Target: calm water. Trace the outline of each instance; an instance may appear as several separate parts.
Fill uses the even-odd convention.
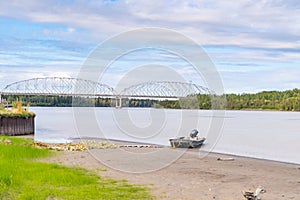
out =
[[[40,141],[49,142],[68,142],[71,138],[86,137],[93,137],[125,140],[168,145],[168,139],[173,137],[182,136],[188,136],[189,132],[195,128],[199,130],[201,136],[207,137],[207,140],[202,149],[210,151],[259,158],[296,163],[300,164],[300,112],[282,112],[260,111],[227,111],[223,112],[206,111],[172,110],[125,108],[121,109],[109,108],[76,108],[75,111],[71,108],[37,107],[32,107],[31,110],[37,114],[36,121],[36,130],[35,139]],[[217,127],[223,127],[220,132]]]

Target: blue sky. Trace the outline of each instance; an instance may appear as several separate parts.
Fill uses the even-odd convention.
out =
[[[209,55],[219,72],[223,82],[225,91],[239,93],[267,90],[280,90],[300,88],[300,4],[298,0],[230,1],[216,1],[200,0],[187,2],[174,0],[166,1],[132,1],[70,0],[66,1],[50,0],[29,0],[25,1],[11,0],[9,1],[0,1],[0,89],[11,82],[37,77],[57,76],[68,77],[76,77],[82,64],[93,49],[101,42],[119,33],[137,28],[150,27],[157,27],[175,30],[195,40]],[[138,65],[141,59],[147,60],[147,56],[140,52],[119,61],[124,69],[133,64]],[[150,53],[152,59],[157,58],[157,63],[175,65],[176,59],[159,51]],[[121,69],[116,66],[111,68],[108,79],[117,80],[121,75]],[[187,66],[182,65],[182,71],[188,74]],[[190,78],[194,77],[190,73]]]

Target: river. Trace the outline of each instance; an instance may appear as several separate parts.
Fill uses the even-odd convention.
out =
[[[208,138],[201,150],[257,158],[300,164],[300,112],[255,111],[220,111],[198,110],[179,110],[144,108],[124,108],[120,109],[110,108],[82,108],[60,107],[33,107],[29,109],[36,113],[36,125],[35,140],[46,142],[68,142],[73,138],[88,137],[114,139],[149,143],[165,145],[169,144],[168,139],[180,136],[188,136],[191,129],[198,129],[200,136]]]

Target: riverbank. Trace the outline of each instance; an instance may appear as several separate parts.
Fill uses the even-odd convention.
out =
[[[53,164],[37,161],[43,159],[49,159],[49,156],[55,156],[56,152],[48,150],[44,148],[36,148],[32,140],[14,137],[0,136],[0,199],[6,200],[11,199],[98,199],[153,199],[145,186],[133,185],[124,180],[120,181],[101,177],[94,173],[83,168],[62,166],[54,163]]]
[[[122,166],[136,168],[138,162],[135,160],[122,159],[116,152],[121,149],[97,149],[97,153],[107,159],[100,162],[87,151],[81,152],[61,152],[58,156],[46,159],[47,162],[57,163],[69,166],[79,166],[97,172],[99,175],[116,179],[126,179],[131,183],[149,185],[153,194],[158,199],[199,199],[203,200],[214,199],[224,200],[243,199],[242,191],[254,191],[259,186],[263,186],[267,192],[262,195],[262,199],[300,199],[300,165],[289,164],[263,160],[217,154],[209,154],[203,158],[199,158],[198,152],[194,150],[188,150],[183,155],[168,166],[164,168],[147,173],[134,174],[112,169],[105,165],[109,162],[113,162],[122,168]],[[154,151],[150,148],[121,148],[122,150],[133,153],[141,153],[146,154]],[[149,162],[160,162],[160,158],[164,157],[164,153],[160,153],[155,160],[149,160]],[[177,152],[177,150],[166,148],[167,153]]]

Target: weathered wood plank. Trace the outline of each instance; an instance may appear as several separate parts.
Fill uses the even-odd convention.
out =
[[[22,118],[4,117],[0,117],[0,135],[14,136],[15,135],[25,135],[34,134],[35,127],[34,126],[34,117]]]

